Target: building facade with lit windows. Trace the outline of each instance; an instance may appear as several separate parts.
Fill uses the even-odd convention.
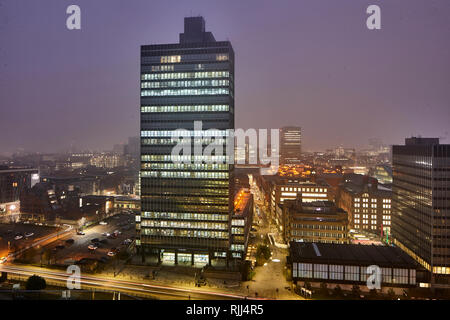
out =
[[[229,41],[216,41],[211,32],[205,32],[205,20],[201,17],[190,17],[184,19],[184,33],[180,34],[180,42],[173,44],[147,45],[141,46],[141,169],[140,173],[141,187],[141,214],[136,218],[137,234],[136,246],[143,259],[150,254],[156,255],[161,262],[176,264],[210,264],[212,259],[224,259],[229,258],[231,218],[233,210],[233,166],[225,154],[229,129],[234,129],[234,51]],[[178,129],[183,129],[183,135],[191,138],[191,153],[171,156],[172,150],[179,140],[172,133]],[[224,154],[203,155],[206,146],[214,141],[212,137],[220,137],[214,142],[223,146]],[[202,145],[202,153],[194,155],[195,147],[192,142]],[[194,127],[194,121],[202,121],[202,128]]]
[[[280,164],[282,165],[299,164],[301,160],[301,127],[284,127],[280,129]]]
[[[331,200],[330,187],[326,182],[312,182],[306,179],[298,179],[279,177],[275,176],[274,178],[268,178],[272,183],[270,192],[270,212],[277,225],[281,225],[283,218],[279,214],[280,210],[277,211],[277,206],[281,207],[285,200],[296,200],[298,193],[302,194],[303,202],[324,201]]]
[[[431,279],[430,283],[432,287],[439,288],[439,287],[450,288],[450,145],[439,144],[439,138],[419,138],[414,137],[405,139],[405,145],[393,145],[393,202],[392,232],[395,244],[411,256],[430,272]]]
[[[39,173],[38,169],[26,168],[12,168],[5,166],[0,166],[0,214],[13,213],[18,213],[20,210],[20,205],[19,201],[22,194],[39,182]]]
[[[18,201],[22,192],[30,188],[39,181],[38,169],[28,168],[12,168],[0,166],[0,203],[8,203]]]
[[[302,202],[301,194],[296,200],[286,200],[282,206],[284,221],[283,235],[286,243],[292,241],[329,243],[344,244],[349,243],[348,230],[348,220],[347,213],[342,209],[337,207],[333,202],[329,201]]]
[[[241,188],[235,197],[234,204],[234,209],[231,226],[231,244],[230,249],[232,258],[235,259],[243,260],[247,258],[247,252],[249,241],[250,230],[253,222],[253,196],[247,188]]]
[[[376,179],[371,178],[360,184],[350,181],[342,183],[339,187],[336,199],[337,205],[347,211],[349,215],[349,228],[351,229],[368,231],[380,235],[383,239],[388,241],[390,236],[392,219],[391,220],[392,208],[392,191],[386,188],[379,186]]]
[[[392,183],[392,167],[389,165],[385,164],[381,164],[374,167],[371,171],[371,176],[375,178],[379,181],[379,183],[386,185],[391,185]]]

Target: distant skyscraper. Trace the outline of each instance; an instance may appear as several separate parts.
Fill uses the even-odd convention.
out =
[[[394,238],[394,243],[410,255],[423,266],[432,273],[432,282],[437,286],[444,284],[450,287],[450,145],[439,144],[439,138],[413,138],[405,139],[405,145],[393,145],[393,167],[392,234]]]
[[[201,17],[191,17],[184,20],[184,33],[180,34],[180,42],[175,44],[145,45],[141,47],[141,197],[142,209],[137,221],[137,247],[143,257],[148,254],[156,254],[158,258],[170,263],[204,264],[210,262],[212,258],[226,258],[229,252],[230,224],[233,207],[233,164],[210,164],[208,156],[193,154],[195,147],[190,155],[182,155],[191,163],[174,163],[171,153],[176,141],[172,136],[172,130],[183,129],[197,141],[202,140],[203,147],[212,140],[206,130],[215,129],[214,135],[220,135],[225,138],[228,129],[234,129],[234,51],[229,41],[216,41],[211,32],[205,32],[205,20]],[[194,130],[194,121],[202,121],[202,130]],[[213,160],[226,160],[224,155],[213,155]],[[222,139],[225,151],[226,139]],[[193,163],[200,159],[202,163]]]
[[[301,151],[301,127],[283,127],[280,131],[280,165],[291,164],[296,164],[300,163]]]
[[[132,156],[139,156],[140,150],[140,139],[137,135],[136,137],[129,137],[128,139],[128,143],[125,148],[125,153]]]

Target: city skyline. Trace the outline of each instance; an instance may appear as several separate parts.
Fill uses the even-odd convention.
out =
[[[233,41],[238,60],[236,75],[237,90],[236,95],[236,128],[280,128],[284,126],[302,126],[302,143],[306,150],[322,150],[334,146],[357,147],[366,146],[369,138],[376,137],[389,145],[400,143],[405,136],[419,135],[441,137],[442,144],[448,142],[449,60],[450,45],[446,39],[449,27],[445,24],[450,5],[441,1],[428,6],[418,1],[409,1],[407,7],[378,1],[383,10],[383,29],[371,33],[365,26],[365,4],[321,2],[285,3],[279,6],[270,1],[259,1],[255,11],[253,2],[220,4],[197,1],[178,5],[174,11],[169,3],[135,1],[132,6],[109,0],[108,7],[79,0],[83,18],[81,30],[71,32],[65,28],[66,4],[27,4],[2,2],[0,32],[5,42],[0,54],[2,108],[0,122],[4,138],[0,143],[1,152],[14,152],[18,147],[31,151],[55,152],[73,144],[81,149],[105,149],[139,133],[139,83],[135,80],[139,70],[139,43],[176,43],[183,16],[203,15],[216,37]],[[273,118],[274,105],[278,116]]]
[[[450,145],[448,136],[450,89],[450,2],[446,0],[367,1],[264,0],[232,1],[114,0],[65,2],[50,0],[28,3],[12,0],[0,0],[0,129],[0,300],[147,300],[146,306],[167,316],[176,308],[147,304],[163,300],[193,300],[179,305],[184,316],[269,316],[265,300],[288,300],[298,309],[302,300],[416,300],[450,300]],[[202,307],[196,300],[241,300],[240,304],[226,301]]]

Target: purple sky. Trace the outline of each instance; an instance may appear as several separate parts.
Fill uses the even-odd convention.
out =
[[[326,0],[247,0],[207,1],[103,0],[42,0],[36,1],[0,0],[0,153],[12,152],[18,149],[47,152],[61,150],[73,144],[81,148],[110,149],[114,143],[125,142],[128,136],[139,135],[139,48],[140,44],[175,43],[183,29],[183,17],[193,15],[204,15],[207,29],[219,40],[230,39],[236,54],[236,128],[276,128],[286,125],[302,126],[305,149],[318,150],[338,145],[349,147],[364,147],[370,138],[378,138],[388,144],[401,143],[404,137],[414,135],[446,137],[450,129],[450,1],[446,0]],[[366,28],[366,8],[371,4],[380,4],[382,12],[382,30],[372,32]],[[82,9],[82,31],[66,30],[66,7],[77,3]],[[441,143],[450,143],[450,138],[445,138]]]

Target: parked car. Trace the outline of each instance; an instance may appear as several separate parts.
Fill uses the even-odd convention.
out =
[[[124,245],[128,245],[132,243],[132,240],[131,239],[127,239],[123,241],[123,243]]]
[[[73,244],[74,243],[74,239],[67,239],[65,242],[68,244]]]
[[[89,244],[88,249],[93,251],[97,249],[98,247],[94,245],[90,245]]]
[[[97,238],[95,238],[90,241],[93,243],[99,242],[99,239]]]
[[[116,255],[116,253],[112,251],[110,251],[106,254],[111,257],[112,257]]]
[[[27,232],[29,233],[25,233],[25,237],[28,238],[33,236],[35,234],[32,232]]]
[[[85,235],[85,233],[79,230],[78,230],[76,234],[79,235]]]
[[[0,260],[0,264],[3,264],[7,262],[7,258],[5,257],[1,257]]]
[[[16,235],[14,239],[16,240],[20,240],[24,237],[23,236],[19,234],[17,235]]]
[[[55,248],[60,250],[65,248],[65,246],[63,245],[57,245]]]

